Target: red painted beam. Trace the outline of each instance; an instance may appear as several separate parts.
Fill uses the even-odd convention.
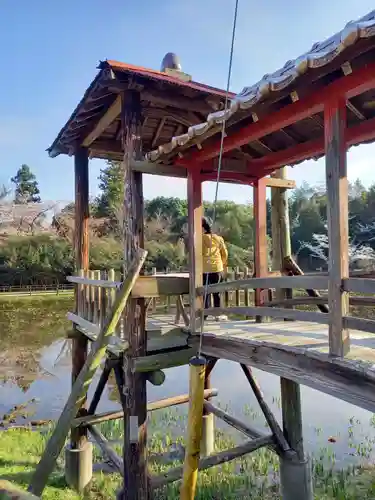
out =
[[[318,90],[314,93],[306,98],[302,99],[287,106],[275,113],[267,116],[257,122],[249,124],[238,131],[227,136],[224,140],[224,153],[272,133],[317,113],[323,110],[324,102],[339,94],[344,95],[349,98],[362,93],[375,87],[375,63],[366,66],[332,83],[326,87]],[[175,163],[186,167],[195,163],[206,161],[217,156],[220,148],[220,138],[212,144],[198,151],[193,152],[188,158],[182,159],[178,159]]]
[[[316,156],[323,154],[325,150],[324,145],[324,136],[320,139],[309,141],[284,150],[269,154],[262,158],[249,161],[249,174],[259,178],[274,170],[283,166],[295,163]],[[375,140],[375,118],[363,122],[346,130],[346,147],[348,148],[353,145],[368,141]]]

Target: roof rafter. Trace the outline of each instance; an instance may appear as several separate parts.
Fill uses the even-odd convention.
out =
[[[94,128],[86,137],[82,142],[82,146],[88,147],[100,136],[120,114],[121,110],[121,97],[122,96],[118,95],[113,104],[109,108],[105,114],[103,115]]]

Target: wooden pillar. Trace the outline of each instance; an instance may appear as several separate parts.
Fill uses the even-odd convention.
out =
[[[266,277],[268,274],[268,256],[267,239],[266,208],[266,178],[262,178],[254,183],[253,196],[255,228],[255,252],[254,256],[255,276],[258,277]],[[255,306],[261,306],[268,298],[268,294],[267,290],[255,289]],[[266,318],[260,316],[256,316],[256,322],[263,322]]]
[[[328,304],[330,320],[329,325],[329,351],[332,356],[345,356],[350,348],[349,332],[343,325],[343,318],[349,314],[349,296],[348,292],[343,291],[342,280],[349,277],[348,240],[348,188],[345,135],[346,123],[346,99],[340,95],[325,104],[324,116],[325,136],[326,173],[328,224],[329,254],[329,277]]]
[[[87,148],[79,147],[76,152],[74,159],[75,181],[75,230],[74,234],[75,238],[75,266],[77,271],[82,270],[87,271],[89,267],[89,234],[88,230],[89,222],[89,191],[88,152]],[[76,331],[72,341],[72,384],[75,381],[86,361],[88,341],[87,337]],[[87,440],[87,430],[84,428],[76,428],[71,430],[71,448],[83,448]],[[78,410],[77,417],[84,415],[86,411],[85,406],[86,399],[84,399],[81,408]],[[75,297],[76,311],[78,311],[78,287],[75,287]]]
[[[280,456],[280,472],[281,496],[283,500],[313,500],[312,473],[311,462],[304,452],[302,422],[302,416],[299,384],[281,377],[281,395],[282,407],[283,429],[284,435],[294,452],[294,456]]]
[[[283,271],[284,263],[284,259],[291,256],[291,244],[288,201],[287,188],[271,187],[271,214],[272,236],[272,269],[275,271]],[[291,289],[276,289],[276,296],[277,300],[281,300],[285,298],[292,298],[293,294]],[[287,179],[287,167],[282,167],[271,176],[274,178],[283,179]]]
[[[187,178],[188,214],[188,239],[189,271],[189,290],[190,312],[190,332],[198,334],[200,331],[200,312],[203,305],[203,298],[196,296],[196,288],[203,285],[202,241],[202,221],[203,213],[202,190],[202,183],[199,170],[189,170]]]
[[[147,454],[147,409],[146,374],[133,371],[134,358],[146,355],[147,345],[145,322],[145,304],[144,299],[133,299],[129,301],[125,316],[125,337],[129,343],[129,348],[124,357],[124,446],[123,451],[124,473],[124,487],[119,496],[126,500],[144,500],[148,499]],[[135,255],[136,249],[144,246],[143,202],[142,179],[142,174],[131,170],[130,163],[133,158],[137,159],[141,157],[140,129],[141,123],[141,109],[140,94],[132,89],[122,94],[121,118],[122,122],[122,141],[124,152],[124,159],[123,163],[125,192],[123,209],[124,261],[125,272]]]

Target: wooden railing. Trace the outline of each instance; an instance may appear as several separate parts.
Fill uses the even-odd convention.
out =
[[[290,298],[274,299],[264,302],[261,306],[249,305],[226,304],[219,308],[210,308],[205,310],[206,314],[215,316],[222,315],[231,315],[256,316],[312,322],[324,324],[330,324],[330,314],[321,314],[327,311],[328,293],[320,294],[320,291],[328,290],[329,278],[325,273],[321,275],[287,276],[258,278],[254,278],[223,282],[215,285],[210,285],[206,288],[208,293],[238,293],[238,291],[246,291],[254,289],[290,289],[299,290],[299,296]],[[375,279],[354,277],[342,280],[342,287],[344,291],[360,294],[374,294],[373,296],[349,296],[349,305],[375,307]],[[351,316],[345,316],[342,323],[342,327],[375,333],[375,320]],[[292,307],[314,305],[325,308],[322,312],[294,309]],[[197,288],[197,294],[201,296],[205,295],[205,287]],[[307,292],[313,291],[316,296],[302,296],[303,290]]]

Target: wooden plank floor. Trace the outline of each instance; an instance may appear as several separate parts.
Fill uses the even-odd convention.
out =
[[[225,321],[221,322],[209,321],[205,323],[204,331],[219,336],[224,336],[228,338],[246,340],[256,340],[267,343],[268,342],[297,347],[304,349],[328,353],[328,325],[307,322],[295,321],[281,321],[266,323],[256,323],[252,320],[246,321],[236,320],[238,321]],[[350,341],[351,348],[347,358],[355,360],[366,361],[370,363],[375,363],[375,334],[354,330],[350,330]]]
[[[174,324],[174,316],[170,315],[153,315],[147,318],[146,331],[147,329],[147,352],[152,353],[159,350],[176,348],[184,346],[187,346],[188,335],[182,332],[181,326]]]
[[[246,364],[279,376],[284,377],[341,399],[375,413],[375,335],[360,331],[350,330],[351,350],[346,358],[333,358],[328,355],[328,326],[314,323],[291,321],[280,321],[260,324],[253,321],[230,320],[221,322],[205,321],[202,345],[202,354]],[[173,323],[173,317],[165,315],[158,315],[158,321]],[[188,336],[188,344],[197,347],[199,336]]]
[[[253,320],[231,320],[218,322],[213,320],[206,320],[204,326],[204,332],[219,336],[243,341],[247,339],[298,347],[305,349],[328,353],[328,326],[311,322],[293,321],[275,321],[267,323],[257,323]],[[355,360],[365,361],[375,364],[375,334],[350,329],[351,348],[347,358]],[[165,338],[166,345],[168,344],[167,337],[171,338],[171,344],[179,345],[185,342],[186,336],[174,324],[174,316],[166,314],[152,315],[148,320],[148,328],[162,329],[161,336]],[[153,337],[149,331],[149,338]]]

